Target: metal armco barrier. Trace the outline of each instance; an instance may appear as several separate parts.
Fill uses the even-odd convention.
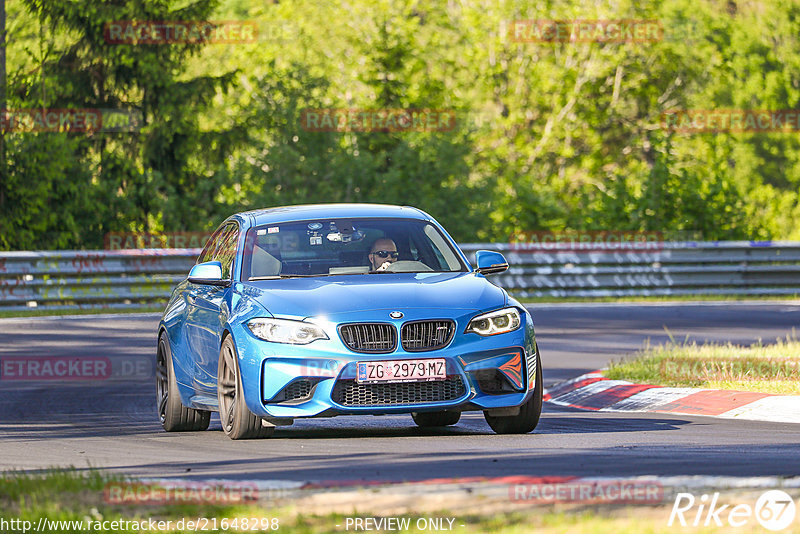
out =
[[[461,249],[473,260],[475,251],[485,249],[503,252],[510,265],[509,271],[489,278],[519,298],[548,297],[604,297],[692,295],[800,295],[800,242],[738,242],[682,242],[648,243],[646,249],[621,248],[617,252],[608,246],[602,251],[568,250],[548,250],[541,244],[535,251],[524,244],[464,244]],[[184,279],[199,253],[199,249],[142,249],[138,250],[92,251],[0,252],[0,310],[45,309],[134,309],[163,305],[175,284]]]
[[[610,245],[602,252],[580,251],[547,251],[543,244],[536,250],[526,249],[525,244],[469,244],[461,248],[472,257],[477,249],[491,248],[504,254],[510,266],[509,270],[491,279],[518,298],[547,297],[600,297],[706,295],[800,295],[800,242],[779,242],[721,241],[717,242],[681,242],[647,243],[647,248],[638,250],[620,245],[620,251],[614,251]]]
[[[0,310],[41,309],[137,309],[163,304],[176,284],[185,278],[199,253],[200,249],[139,249],[138,250],[88,251],[0,252]]]

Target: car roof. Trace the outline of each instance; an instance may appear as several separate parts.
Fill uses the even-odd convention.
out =
[[[432,220],[432,218],[424,212],[414,207],[378,204],[340,203],[332,203],[330,204],[317,204],[286,206],[266,208],[244,212],[237,215],[245,217],[250,216],[253,226],[259,226],[263,224],[286,222],[301,220],[325,218],[341,218],[364,217],[387,218],[412,218],[426,220]]]

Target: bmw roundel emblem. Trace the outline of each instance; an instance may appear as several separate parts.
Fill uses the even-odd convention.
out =
[[[398,311],[394,311],[390,313],[389,316],[394,319],[399,319],[403,317],[404,315],[402,312]]]

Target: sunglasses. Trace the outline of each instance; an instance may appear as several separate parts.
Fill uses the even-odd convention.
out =
[[[397,251],[393,251],[379,250],[381,251],[377,251],[370,253],[376,255],[380,258],[386,258],[390,256],[395,259],[398,258],[399,254]]]

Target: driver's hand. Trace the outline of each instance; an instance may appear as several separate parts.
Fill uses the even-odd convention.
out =
[[[375,270],[378,271],[378,272],[387,270],[389,268],[388,267],[393,263],[389,261],[385,261],[378,269]]]

